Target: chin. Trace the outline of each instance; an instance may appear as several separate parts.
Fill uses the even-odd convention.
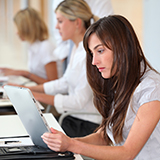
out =
[[[101,75],[104,79],[108,79],[112,77],[108,75],[106,75],[102,73]]]
[[[63,41],[69,40],[67,38],[63,37],[62,38]]]

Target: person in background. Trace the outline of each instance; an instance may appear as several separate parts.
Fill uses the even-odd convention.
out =
[[[72,137],[79,136],[83,136],[91,133],[98,127],[101,122],[101,117],[98,113],[97,109],[95,108],[92,100],[93,98],[93,93],[88,83],[86,76],[86,55],[85,51],[83,47],[83,42],[82,42],[84,34],[86,30],[90,25],[91,20],[96,21],[99,19],[97,16],[93,15],[88,5],[85,1],[81,0],[65,0],[60,3],[57,7],[55,11],[57,19],[57,23],[56,28],[58,29],[63,41],[71,39],[74,43],[71,55],[71,59],[63,76],[59,79],[44,83],[40,85],[28,87],[32,92],[36,100],[40,102],[54,106],[59,114],[69,111],[74,112],[76,111],[80,113],[97,113],[97,115],[92,115],[84,114],[67,116],[63,121],[62,127],[68,136]]]
[[[145,57],[137,37],[130,23],[125,17],[118,15],[112,15],[101,19],[89,27],[85,34],[83,41],[84,47],[87,53],[87,75],[89,83],[94,93],[94,104],[101,114],[103,118],[102,122],[98,130],[94,133],[85,137],[77,138],[70,138],[62,133],[52,128],[51,129],[52,133],[44,133],[42,137],[44,141],[48,146],[51,149],[55,151],[71,151],[94,159],[109,160],[133,160],[131,159],[140,160],[158,160],[160,156],[160,78],[160,74],[150,66]]]
[[[49,36],[48,29],[44,21],[36,10],[30,7],[27,8],[16,13],[14,17],[14,21],[17,29],[17,33],[19,37],[22,41],[26,41],[29,43],[28,54],[28,63],[29,71],[25,70],[19,70],[7,68],[0,68],[1,72],[6,76],[10,75],[23,76],[37,83],[37,84],[41,84],[48,81],[53,80],[58,78],[57,68],[56,61],[57,59],[55,55],[53,55],[53,51],[55,48],[54,44],[49,40]]]
[[[59,33],[55,27],[53,27],[53,36],[55,40],[56,44],[56,49],[55,47],[54,53],[58,59],[59,60],[63,60],[63,66],[62,73],[61,72],[62,76],[65,71],[69,62],[72,48],[73,46],[73,42],[70,40],[63,41],[60,34]],[[91,9],[92,13],[96,15],[101,18],[102,17],[106,16],[111,15],[114,13],[112,5],[111,0],[85,0]],[[53,3],[53,10],[55,10],[59,3],[63,1],[64,0],[54,0]],[[55,15],[54,13],[53,19],[53,23],[56,27],[56,24],[57,20]],[[93,22],[92,20],[91,25]]]

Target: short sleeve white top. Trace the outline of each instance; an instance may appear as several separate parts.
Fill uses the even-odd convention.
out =
[[[137,87],[130,102],[126,117],[123,130],[123,136],[124,140],[122,143],[118,144],[115,143],[113,137],[113,136],[110,130],[107,130],[107,132],[109,136],[116,146],[117,145],[123,145],[126,140],[133,123],[139,108],[144,104],[148,102],[157,100],[160,101],[160,75],[151,70],[149,70],[149,71],[145,73],[141,82]],[[159,160],[160,158],[160,120],[157,125],[147,142],[137,156],[136,156],[135,160]],[[132,111],[131,106],[133,106],[133,110]]]
[[[81,41],[77,49],[74,45],[71,55],[71,58],[63,77],[57,80],[52,81],[44,83],[44,90],[46,94],[55,95],[54,104],[54,105],[59,113],[63,113],[65,111],[73,111],[83,112],[98,113],[98,112],[93,103],[93,94],[86,77],[86,53],[83,47],[83,43]],[[80,119],[87,120],[92,122],[99,123],[101,122],[101,116],[91,115],[73,115]]]
[[[47,40],[43,40],[45,41],[37,41],[30,45],[28,51],[28,67],[30,72],[36,75],[46,79],[47,77],[45,67],[45,65],[53,61],[57,61],[55,60],[57,59],[54,54],[53,56],[53,51],[55,47],[51,41]]]

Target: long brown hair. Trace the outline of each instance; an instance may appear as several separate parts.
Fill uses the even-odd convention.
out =
[[[90,85],[94,93],[94,103],[96,107],[101,114],[103,118],[102,124],[100,126],[104,132],[105,139],[109,142],[106,132],[107,127],[112,126],[113,136],[117,144],[123,140],[122,133],[125,119],[130,100],[133,93],[136,88],[140,82],[142,77],[146,70],[147,65],[151,70],[152,68],[147,61],[144,55],[140,45],[137,37],[131,25],[127,19],[119,15],[110,15],[112,16],[105,17],[99,20],[89,27],[85,34],[83,42],[85,49],[87,53],[87,77]],[[105,46],[113,51],[113,64],[111,72],[116,65],[116,71],[113,77],[108,79],[104,79],[101,74],[96,67],[92,65],[92,54],[90,54],[90,50],[88,46],[88,40],[91,34],[95,33],[104,46]]]

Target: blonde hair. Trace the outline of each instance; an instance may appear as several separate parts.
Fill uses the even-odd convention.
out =
[[[75,19],[79,18],[84,21],[84,26],[86,29],[90,26],[92,17],[95,23],[96,21],[100,18],[94,15],[93,14],[88,4],[83,0],[65,0],[63,1],[59,4],[55,10],[55,12],[59,11],[61,14],[67,18],[72,21],[77,20]]]
[[[48,39],[49,37],[48,29],[45,23],[38,12],[34,9],[29,7],[23,10],[20,10],[14,17],[14,21],[16,25],[20,36],[21,36],[31,43],[35,42],[37,40],[42,41]]]

